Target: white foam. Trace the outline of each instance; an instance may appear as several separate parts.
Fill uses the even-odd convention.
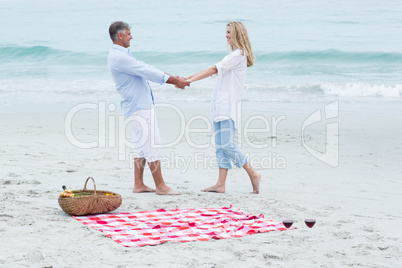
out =
[[[324,94],[336,95],[344,97],[386,97],[397,98],[402,97],[402,84],[390,85],[373,85],[362,83],[355,83],[337,84],[325,82],[319,84]]]

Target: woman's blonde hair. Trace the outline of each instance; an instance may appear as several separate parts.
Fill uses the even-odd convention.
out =
[[[228,22],[227,26],[229,26],[231,33],[231,37],[232,41],[236,47],[244,51],[245,54],[247,58],[247,67],[253,66],[254,62],[254,56],[251,45],[248,35],[248,33],[244,25],[239,21]],[[233,52],[234,48],[232,44],[231,48]]]

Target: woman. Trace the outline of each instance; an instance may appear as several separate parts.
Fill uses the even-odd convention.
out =
[[[211,67],[197,73],[186,78],[189,83],[194,82],[216,74],[216,78],[212,100],[212,116],[214,127],[216,158],[217,156],[219,171],[218,182],[213,186],[202,191],[207,192],[212,192],[225,193],[225,184],[228,170],[232,168],[231,161],[238,167],[243,167],[247,172],[250,178],[254,193],[258,194],[261,175],[255,172],[248,159],[238,148],[234,142],[235,129],[237,129],[240,115],[239,107],[241,100],[242,91],[244,87],[247,67],[253,66],[254,58],[246,27],[240,22],[236,21],[227,23],[226,32],[227,43],[230,45],[232,52],[225,57],[218,63]]]

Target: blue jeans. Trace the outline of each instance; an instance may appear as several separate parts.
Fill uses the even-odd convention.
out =
[[[236,167],[241,167],[248,162],[248,157],[244,155],[234,143],[235,129],[233,120],[229,119],[230,120],[226,120],[218,122],[214,122],[214,127],[215,149],[216,155],[219,168],[230,169],[232,168],[231,161],[233,162]]]

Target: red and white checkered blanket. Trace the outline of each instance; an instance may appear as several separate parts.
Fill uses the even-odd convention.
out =
[[[247,214],[238,209],[231,206],[218,209],[213,208],[191,209],[177,209],[168,211],[164,209],[129,213],[119,213],[103,214],[84,216],[75,216],[74,218],[83,223],[93,228],[101,231],[118,243],[128,247],[137,247],[149,245],[155,245],[170,241],[175,242],[187,242],[196,240],[203,241],[214,239],[224,239],[234,237],[240,237],[257,233],[273,231],[282,231],[287,230],[282,224],[265,219],[263,215],[255,216],[251,214]]]

